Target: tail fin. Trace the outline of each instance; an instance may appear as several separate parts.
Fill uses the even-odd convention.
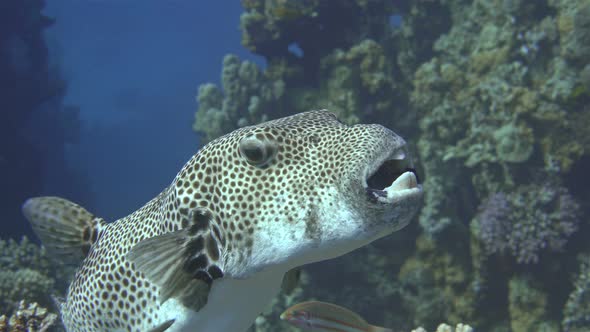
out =
[[[95,243],[99,237],[106,224],[103,219],[96,217],[80,206],[68,200],[57,197],[39,197],[29,199],[23,204],[22,209],[24,216],[28,219],[31,224],[33,229],[44,245],[49,253],[62,262],[70,264],[79,264],[87,255],[93,243]]]

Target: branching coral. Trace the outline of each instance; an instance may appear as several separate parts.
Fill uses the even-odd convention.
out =
[[[454,328],[447,324],[440,324],[437,328],[435,332],[472,332],[475,330],[470,326],[466,324],[460,323],[458,324],[457,324],[455,328]],[[413,332],[427,332],[427,330],[421,327],[418,328],[413,330],[411,331]]]
[[[509,302],[510,324],[513,331],[559,331],[556,323],[548,320],[548,299],[546,291],[537,285],[529,278],[522,276],[515,276],[509,282]]]
[[[373,40],[366,39],[347,50],[336,49],[319,61],[319,72],[323,78],[317,83],[318,87],[300,86],[303,79],[299,66],[285,67],[285,60],[272,61],[264,72],[253,63],[248,61],[241,62],[234,54],[224,57],[222,75],[222,90],[211,84],[204,84],[199,87],[197,99],[199,106],[193,126],[194,130],[203,134],[205,142],[238,127],[252,124],[285,114],[321,108],[327,108],[337,114],[342,121],[351,124],[358,123],[361,117],[391,117],[391,111],[395,108],[393,74],[393,70],[384,48]]]
[[[480,212],[477,219],[473,224],[475,228],[475,234],[484,244],[488,254],[492,254],[501,252],[508,246],[505,242],[506,238],[510,233],[511,229],[510,221],[507,219],[512,209],[507,195],[503,193],[494,193],[484,202],[480,208]]]
[[[54,285],[54,280],[50,277],[39,272],[28,268],[21,268],[16,271],[5,270],[0,273],[0,292],[2,300],[0,301],[3,309],[11,309],[18,304],[18,300],[22,299],[33,300],[39,300],[47,304],[49,303],[50,295]]]
[[[24,301],[20,301],[14,313],[9,317],[4,315],[0,316],[0,332],[47,332],[56,325],[57,319],[57,315],[40,306],[36,303],[30,303],[28,304]]]
[[[562,52],[565,57],[573,61],[579,61],[586,64],[589,56],[590,58],[590,4],[587,3],[578,7],[571,5],[567,5],[567,14],[560,16],[560,31],[563,39]]]
[[[407,308],[414,320],[412,324],[425,326],[429,328],[444,319],[454,322],[458,322],[463,319],[472,320],[475,307],[475,299],[471,290],[468,286],[469,270],[467,266],[461,262],[461,256],[453,253],[446,248],[437,247],[437,243],[430,237],[422,235],[416,241],[416,253],[404,262],[399,272],[398,278],[400,285],[401,304]],[[458,251],[466,252],[462,249],[454,248]]]
[[[394,10],[390,1],[345,0],[330,2],[314,0],[291,1],[287,0],[243,0],[242,3],[246,10],[239,21],[242,31],[242,44],[251,51],[264,56],[268,59],[289,55],[289,45],[296,44],[301,48],[304,54],[317,58],[330,52],[331,48],[348,47],[361,40],[363,36],[379,33],[386,29],[389,15]]]
[[[562,324],[563,330],[569,332],[575,332],[590,331],[590,254],[586,254],[579,257],[580,265],[580,270],[574,282],[574,287],[565,305],[564,312],[564,316]]]
[[[243,0],[242,4],[247,11],[241,16],[242,43],[252,51],[265,57],[268,67],[262,71],[249,61],[241,62],[235,55],[226,56],[223,63],[222,89],[207,84],[199,88],[198,98],[199,107],[193,129],[203,134],[206,142],[234,128],[289,114],[313,109],[328,108],[338,114],[344,122],[354,124],[362,118],[391,117],[392,110],[400,108],[394,83],[393,55],[390,47],[386,47],[378,41],[389,38],[389,17],[394,10],[390,1],[347,0],[334,2],[311,0],[297,1],[275,0]]]
[[[292,111],[301,111],[318,108],[326,108],[335,113],[344,122],[348,124],[357,124],[362,118],[375,117],[391,117],[393,108],[395,110],[393,91],[395,87],[393,81],[393,71],[385,49],[372,39],[366,39],[348,49],[336,49],[321,59],[319,69],[319,81],[317,87],[297,87],[286,91],[286,101]]]
[[[199,87],[197,99],[199,106],[193,126],[194,130],[203,134],[205,143],[238,127],[265,121],[272,110],[280,115],[277,103],[284,93],[284,83],[279,79],[274,81],[261,72],[255,64],[249,61],[241,62],[236,55],[227,55],[223,60],[222,81],[223,92],[212,84],[204,84]]]
[[[524,187],[512,194],[498,193],[493,194],[480,206],[480,212],[476,219],[476,229],[475,234],[483,243],[489,254],[509,252],[514,256],[519,263],[537,263],[540,253],[544,250],[558,251],[562,249],[570,236],[577,230],[580,214],[580,208],[565,188],[555,188],[547,186]]]
[[[18,305],[21,300],[26,300],[29,302],[37,302],[45,306],[50,306],[52,303],[51,295],[56,292],[56,280],[57,270],[55,266],[51,263],[44,250],[24,237],[19,243],[11,239],[7,241],[0,240],[0,312],[12,312]]]

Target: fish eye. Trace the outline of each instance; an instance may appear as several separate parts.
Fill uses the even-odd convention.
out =
[[[274,142],[254,136],[247,136],[240,141],[239,146],[239,151],[241,156],[246,159],[248,163],[254,166],[261,167],[267,166],[272,159],[276,153],[276,145]]]
[[[329,115],[340,124],[347,126],[347,123],[346,123],[339,119],[337,115],[336,114],[332,112],[328,112]]]

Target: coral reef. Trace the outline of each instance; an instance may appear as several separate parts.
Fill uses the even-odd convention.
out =
[[[468,286],[469,268],[462,261],[460,255],[452,250],[439,250],[435,241],[427,236],[418,236],[416,243],[415,254],[407,259],[401,267],[397,277],[400,283],[400,302],[413,319],[413,325],[419,325],[433,328],[442,320],[460,321],[464,319],[472,319],[474,303],[472,291]]]
[[[199,107],[193,127],[195,131],[204,133],[203,140],[208,141],[232,130],[236,127],[253,124],[267,119],[268,108],[277,108],[278,101],[284,93],[284,84],[280,79],[272,80],[267,73],[263,74],[255,64],[248,61],[240,62],[237,56],[227,55],[223,61],[222,81],[223,93],[214,85],[210,84],[200,85],[197,100]]]
[[[581,254],[579,258],[580,266],[580,270],[574,282],[572,291],[568,298],[564,308],[564,317],[562,323],[563,330],[570,332],[580,332],[590,330],[590,254]]]
[[[419,220],[423,230],[442,244],[462,234],[466,220],[470,220],[471,275],[466,278],[479,294],[472,304],[477,310],[487,306],[508,306],[507,311],[512,331],[558,330],[556,307],[547,306],[537,315],[535,310],[525,310],[527,296],[534,297],[531,301],[550,298],[563,302],[562,285],[551,288],[546,286],[550,278],[558,278],[558,269],[570,266],[556,262],[548,252],[562,252],[565,259],[570,258],[564,252],[566,245],[580,228],[587,235],[579,204],[564,183],[575,165],[581,162],[588,151],[579,143],[588,141],[588,131],[582,131],[577,123],[586,123],[589,114],[581,101],[584,93],[574,87],[584,85],[574,73],[583,70],[587,63],[570,60],[559,47],[581,37],[572,37],[573,29],[566,32],[558,22],[585,12],[585,1],[557,1],[532,5],[519,1],[470,1],[461,8],[449,5],[451,15],[457,18],[448,33],[443,34],[433,43],[434,55],[415,70],[411,102],[414,110],[420,113],[419,151],[426,178],[424,185],[428,199]],[[523,279],[523,272],[517,263],[538,263],[542,265],[530,279]],[[470,319],[478,326],[497,326],[488,316],[480,314]],[[515,258],[516,265],[499,257],[489,258],[491,254],[509,255]],[[585,34],[584,30],[581,23],[577,33]],[[468,299],[468,293],[460,298]]]
[[[314,105],[321,105],[337,114],[342,121],[351,124],[358,123],[362,117],[370,114],[372,118],[386,115],[394,106],[392,96],[388,96],[394,89],[394,73],[391,65],[387,60],[387,53],[384,47],[372,39],[365,39],[347,49],[336,49],[321,60],[320,67],[320,75],[323,79],[320,83],[316,98],[305,99],[306,103],[297,108],[304,109],[314,108]]]
[[[548,299],[547,292],[529,278],[524,276],[516,276],[509,281],[509,302],[510,324],[512,331],[559,331],[557,322],[548,320]]]
[[[289,46],[294,44],[298,45],[304,57],[313,60],[307,66],[317,66],[317,62],[313,61],[321,58],[336,48],[350,47],[354,41],[362,40],[364,36],[381,34],[387,27],[388,20],[393,11],[392,3],[385,1],[348,0],[334,2],[327,2],[315,0],[292,1],[286,0],[242,0],[242,4],[246,11],[241,17],[240,24],[242,31],[242,44],[251,51],[269,58],[289,56],[297,56],[289,52]]]
[[[270,59],[267,70],[261,71],[254,63],[247,61],[242,62],[234,55],[228,55],[224,58],[222,73],[222,90],[211,84],[204,84],[199,87],[197,98],[199,108],[196,114],[193,129],[202,134],[205,142],[239,127],[264,121],[270,118],[320,107],[330,109],[344,121],[351,124],[358,123],[360,118],[359,110],[374,118],[388,116],[391,109],[397,107],[391,91],[395,89],[392,66],[387,60],[387,53],[385,48],[373,40],[365,39],[347,49],[335,49],[321,60],[317,69],[322,79],[317,81],[317,86],[309,86],[306,82],[304,65],[296,64],[289,67],[289,59]],[[290,86],[289,91],[284,88]]]
[[[208,83],[200,87],[195,127],[208,140],[236,127],[309,109],[329,108],[346,123],[377,122],[392,128],[407,138],[426,192],[425,203],[416,226],[341,259],[308,269],[311,287],[302,294],[350,307],[369,319],[404,331],[418,325],[433,330],[440,321],[470,321],[478,330],[501,331],[581,331],[587,328],[588,264],[574,258],[581,252],[588,252],[590,193],[587,170],[590,164],[590,29],[590,3],[586,0],[551,0],[532,2],[517,0],[427,0],[403,2],[348,0],[339,2],[270,0],[242,0],[245,11],[241,18],[242,45],[267,60],[264,70],[230,55],[224,60],[221,89]],[[571,281],[563,275],[577,275]],[[366,306],[385,310],[366,310]]]
[[[31,242],[24,236],[20,242],[10,239],[6,241],[0,239],[0,312],[7,313],[16,310],[22,299],[29,303],[35,302],[49,309],[53,307],[52,295],[63,294],[65,286],[72,269],[59,266],[50,261],[44,249]]]
[[[421,222],[427,232],[435,233],[441,227],[434,221],[441,220],[445,226],[452,220],[461,220],[461,216],[453,215],[458,209],[441,210],[440,206],[449,206],[448,198],[441,193],[453,183],[461,182],[460,175],[448,169],[467,169],[470,173],[462,177],[473,177],[472,181],[462,181],[483,197],[518,184],[535,181],[532,175],[556,177],[568,171],[574,161],[580,158],[584,149],[578,144],[586,134],[575,130],[572,120],[583,109],[570,107],[569,100],[578,79],[574,74],[575,67],[557,55],[550,45],[558,42],[555,18],[549,15],[552,9],[543,5],[529,6],[516,2],[509,6],[494,6],[495,2],[473,1],[464,20],[453,27],[449,33],[441,36],[434,44],[436,55],[416,71],[412,99],[415,109],[421,113],[422,136],[419,144],[426,172],[433,174],[424,182],[432,200],[423,211]],[[535,170],[525,175],[518,171],[524,163]],[[564,141],[571,142],[565,147]]]
[[[441,324],[437,327],[435,332],[473,332],[473,328],[466,324],[460,323],[458,324],[457,324],[455,328],[454,328],[447,324]],[[413,330],[411,331],[413,332],[427,332],[427,330],[421,327],[418,328]]]
[[[46,332],[55,331],[57,315],[49,312],[48,310],[40,306],[36,303],[27,304],[25,301],[21,301],[13,314],[9,317],[4,315],[0,316],[0,332]]]
[[[252,51],[265,57],[267,64],[263,71],[249,61],[242,62],[234,55],[225,56],[223,63],[221,89],[209,84],[204,84],[199,87],[197,99],[199,106],[192,129],[202,134],[204,142],[238,127],[310,109],[329,108],[339,115],[344,122],[357,123],[361,117],[377,118],[391,115],[391,110],[404,107],[403,103],[397,102],[395,90],[400,88],[395,84],[396,70],[389,60],[393,55],[391,50],[378,41],[390,38],[388,22],[394,8],[386,1],[358,1],[348,0],[329,3],[320,1],[246,0],[241,1],[246,11],[241,18],[244,45]],[[404,118],[408,122],[406,113],[391,120]]]
[[[539,252],[544,249],[556,251],[562,250],[568,239],[577,229],[580,216],[580,208],[565,188],[555,188],[547,185],[543,186],[525,186],[519,187],[518,191],[509,195],[502,193],[494,193],[482,204],[481,211],[474,221],[473,233],[484,245],[487,252],[491,254],[510,251],[519,263],[536,263],[539,259]]]

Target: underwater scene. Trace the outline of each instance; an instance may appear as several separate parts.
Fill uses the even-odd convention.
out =
[[[230,1],[161,0],[0,0],[0,332],[285,332],[308,331],[369,332],[590,332],[590,0],[252,0]]]

